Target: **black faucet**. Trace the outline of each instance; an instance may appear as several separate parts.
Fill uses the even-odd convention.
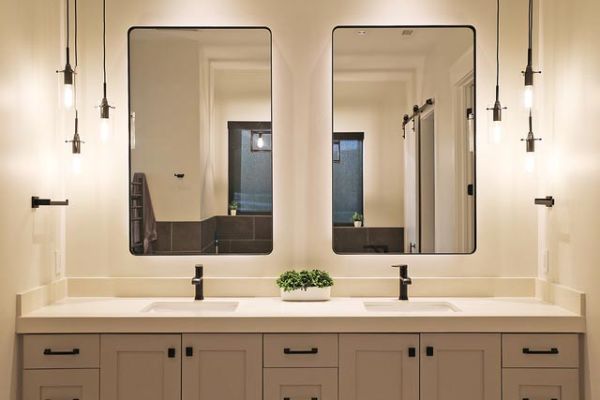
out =
[[[408,300],[408,285],[412,285],[412,279],[408,277],[408,265],[405,264],[401,265],[393,265],[394,268],[399,268],[399,300],[405,301]]]
[[[203,287],[203,265],[199,264],[195,266],[195,275],[192,279],[191,282],[195,287],[195,300],[204,300]]]

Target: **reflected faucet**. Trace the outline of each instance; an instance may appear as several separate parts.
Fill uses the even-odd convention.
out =
[[[399,300],[404,301],[408,301],[408,285],[412,285],[412,279],[408,277],[408,265],[404,264],[400,265],[391,265],[395,268],[399,268]]]
[[[195,275],[192,279],[191,282],[195,287],[195,300],[204,300],[203,287],[203,265],[198,263],[195,267]]]

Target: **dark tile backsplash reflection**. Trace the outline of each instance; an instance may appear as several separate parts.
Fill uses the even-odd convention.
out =
[[[173,222],[157,221],[158,238],[153,247],[153,255],[232,254],[267,254],[271,252],[273,246],[272,223],[272,216],[256,215],[249,216],[216,216],[199,222]]]

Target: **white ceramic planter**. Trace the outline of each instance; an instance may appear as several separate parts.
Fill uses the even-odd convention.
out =
[[[310,287],[305,290],[299,289],[287,292],[282,289],[280,290],[281,294],[282,301],[326,301],[330,299],[331,295],[331,287],[322,288],[314,287]]]
[[[237,210],[235,209],[230,209],[229,212],[230,210],[230,215],[232,216],[236,216],[237,212]]]
[[[354,221],[354,227],[362,227],[362,221]]]

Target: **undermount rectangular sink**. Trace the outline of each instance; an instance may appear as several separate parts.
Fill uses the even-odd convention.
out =
[[[201,301],[187,302],[181,301],[183,302],[156,302],[151,304],[144,309],[143,312],[168,313],[170,312],[175,313],[196,313],[219,312],[235,312],[239,304],[237,301]]]
[[[431,312],[455,312],[460,311],[459,309],[450,303],[446,302],[415,302],[397,301],[393,302],[387,301],[389,302],[364,302],[365,309],[370,312],[391,312],[408,313]]]

